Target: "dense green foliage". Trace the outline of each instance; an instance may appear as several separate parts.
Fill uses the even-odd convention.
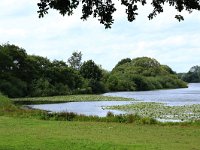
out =
[[[82,14],[81,19],[86,20],[91,16],[98,19],[99,22],[105,26],[105,28],[110,28],[114,21],[113,14],[117,9],[118,3],[114,0],[72,0],[74,1],[66,0],[42,0],[38,3],[39,11],[38,9],[39,17],[44,17],[44,15],[48,14],[50,8],[58,11],[62,16],[67,15],[69,16],[74,14],[74,9],[75,11],[78,7],[82,9]],[[136,17],[138,14],[138,6],[143,6],[149,3],[151,8],[152,6],[152,11],[148,16],[149,19],[152,19],[164,11],[163,5],[168,5],[178,11],[180,13],[175,15],[175,18],[179,20],[179,21],[184,20],[183,16],[179,14],[183,11],[187,11],[191,13],[194,10],[200,10],[200,5],[199,0],[153,0],[149,1],[145,0],[119,0],[119,5],[121,4],[124,8],[125,6],[125,11],[124,11],[127,15],[127,19],[131,22],[136,19]]]
[[[0,93],[0,115],[4,112],[2,111],[6,111],[4,110],[9,108],[10,109],[16,108],[15,107],[12,103],[10,99],[4,96]]]
[[[74,69],[79,70],[82,64],[81,62],[82,58],[82,53],[80,52],[73,52],[72,55],[68,60],[68,62],[71,68],[72,67]]]
[[[102,69],[100,69],[100,67],[96,65],[94,61],[90,60],[84,62],[80,69],[80,73],[87,81],[87,86],[91,88],[91,92],[94,93],[102,93],[106,91],[105,85],[104,84],[101,80],[103,77]]]
[[[186,73],[181,73],[180,72],[179,77],[186,82],[191,83],[199,83],[200,81],[200,66],[195,66],[191,67],[191,69]]]
[[[39,56],[32,55],[28,55],[25,50],[17,46],[8,44],[0,45],[0,91],[4,94],[10,97],[38,96],[43,96],[64,95],[76,93],[89,93],[96,92],[92,88],[87,85],[87,77],[85,80],[78,70],[81,64],[80,60],[82,55],[80,52],[77,57],[74,61],[74,55],[69,59],[71,63],[69,67],[65,62],[56,60],[52,61],[46,58]],[[99,76],[97,81],[100,81],[101,76]],[[100,68],[98,72],[101,72]]]
[[[104,70],[96,64],[93,60],[89,60],[82,63],[81,60],[82,56],[81,52],[74,52],[68,60],[69,66],[63,61],[59,61],[57,60],[51,61],[47,58],[34,55],[28,55],[24,49],[14,45],[8,44],[0,45],[0,91],[4,94],[10,97],[27,97],[50,96],[60,95],[79,94],[83,94],[102,93],[108,91],[123,91],[146,90],[150,90],[166,88],[175,88],[186,87],[186,84],[178,78],[175,72],[169,67],[165,65],[161,65],[157,60],[146,57],[138,58],[131,60],[130,58],[122,59],[111,72]]]
[[[124,64],[132,62],[131,61],[131,59],[130,58],[127,58],[120,60],[115,67],[116,69],[116,67]]]
[[[120,63],[124,61],[120,61],[112,71],[108,79],[108,86],[110,90],[115,91],[124,91],[143,90],[148,90],[174,88],[180,88],[187,87],[186,83],[179,79],[178,78],[175,72],[169,67],[165,65],[161,65],[157,60],[151,58],[145,57],[140,57],[142,58],[137,58],[130,61],[124,62],[126,63]]]

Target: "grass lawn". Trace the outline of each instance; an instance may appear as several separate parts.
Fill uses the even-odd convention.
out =
[[[0,150],[66,150],[75,149],[88,150],[93,149],[104,150],[114,150],[118,149],[127,150],[172,150],[200,150],[199,138],[200,140],[200,126],[194,126],[196,125],[189,126],[173,125],[175,126],[147,125],[124,124],[116,123],[88,122],[77,122],[55,121],[46,121],[33,119],[17,118],[10,117],[0,116]]]

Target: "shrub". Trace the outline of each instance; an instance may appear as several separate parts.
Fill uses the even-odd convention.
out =
[[[136,114],[128,114],[127,117],[127,123],[131,123],[136,122],[139,120],[140,120],[141,117]]]
[[[114,117],[114,114],[110,111],[109,110],[106,116],[107,117]]]
[[[27,87],[26,83],[19,79],[14,77],[8,77],[5,79],[0,79],[0,90],[3,94],[8,96],[9,97],[13,98],[18,97],[22,97],[26,95],[27,93]]]
[[[50,84],[48,80],[43,78],[39,78],[41,79],[36,80],[33,82],[31,87],[32,87],[31,91],[30,92],[30,96],[36,97],[39,96],[43,97],[46,96],[53,96],[55,91],[54,86]]]
[[[144,124],[156,124],[157,123],[156,119],[151,118],[147,117],[143,117],[145,118],[141,118],[141,123]]]

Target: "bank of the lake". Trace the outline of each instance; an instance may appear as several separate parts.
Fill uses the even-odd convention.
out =
[[[62,99],[68,101],[70,100],[75,102],[62,103],[56,104],[29,105],[31,108],[44,110],[52,112],[73,112],[78,114],[91,115],[96,115],[101,117],[106,116],[109,111],[113,112],[115,114],[138,114],[139,116],[152,118],[157,119],[163,121],[192,121],[200,119],[200,99],[199,101],[200,94],[200,84],[196,83],[197,84],[189,84],[189,88],[183,89],[160,90],[152,91],[130,92],[121,92],[107,93],[103,95],[105,96],[99,95],[80,95],[57,97],[32,98],[22,99],[18,99],[20,100],[15,99],[13,100],[20,102],[31,102],[29,103],[38,102],[48,102],[50,101],[55,103]],[[139,101],[132,101],[136,99]],[[110,101],[115,100],[116,101]]]
[[[138,100],[138,102],[133,104],[120,106],[116,106],[106,107],[109,109],[119,110],[124,111],[135,114],[136,113],[141,116],[146,117],[150,117],[155,118],[162,121],[166,120],[169,121],[179,121],[200,120],[200,83],[190,83],[189,85],[188,83],[188,88],[175,89],[165,90],[146,91],[134,92],[121,92],[107,93],[103,95],[108,96],[117,96],[129,98],[133,98]]]
[[[100,120],[98,117],[94,118],[88,116],[88,120],[80,121],[72,121],[64,119],[65,121],[55,121],[61,117],[65,117],[65,114],[55,115],[49,114],[45,112],[33,110],[24,110],[17,106],[13,105],[11,101],[4,96],[0,95],[0,150],[23,150],[30,149],[53,150],[57,149],[70,150],[80,149],[84,150],[97,149],[105,150],[132,149],[140,150],[151,149],[161,149],[165,150],[178,149],[184,150],[193,149],[199,149],[200,147],[199,143],[200,133],[200,126],[199,122],[181,123],[158,123],[151,119],[138,117],[137,115],[138,123],[133,120],[135,116],[129,116],[129,120],[133,121],[129,123],[120,121],[126,121],[124,116],[116,116],[112,121],[113,117],[111,113],[107,118]],[[87,117],[81,116],[85,120]],[[49,118],[43,118],[45,117],[51,117]],[[68,114],[73,116],[73,114]]]
[[[22,98],[18,98],[12,99],[13,102],[17,104],[43,104],[56,103],[73,102],[81,102],[98,101],[131,101],[135,99],[131,98],[127,98],[116,96],[111,96],[97,95],[93,94],[87,95],[83,94],[85,95],[70,95],[60,96],[42,97],[38,97]]]

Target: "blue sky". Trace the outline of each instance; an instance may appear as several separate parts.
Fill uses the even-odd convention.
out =
[[[38,11],[37,4],[38,0],[3,0],[0,4],[0,44],[8,42],[11,44],[15,44],[25,49],[28,54],[32,54],[39,55],[50,58],[52,60],[56,59],[66,61],[74,51],[81,51],[83,54],[83,60],[93,59],[98,64],[102,65],[104,69],[110,70],[115,66],[117,62],[124,58],[133,58],[145,56],[155,58],[162,64],[167,64],[174,70],[177,72],[187,72],[193,65],[200,65],[200,16],[197,11],[190,14],[183,12],[185,19],[185,21],[179,23],[174,17],[177,12],[167,6],[165,6],[164,12],[158,16],[153,20],[149,21],[147,15],[151,12],[152,8],[148,6],[142,7],[139,8],[139,15],[135,21],[131,23],[127,21],[124,8],[117,4],[118,11],[114,15],[115,21],[111,29],[105,30],[103,25],[102,25],[95,19],[91,18],[86,21],[79,20],[81,16],[80,9],[76,11],[74,15],[70,17],[63,17],[55,11],[50,11],[48,15],[41,19],[38,18],[37,9]]]

